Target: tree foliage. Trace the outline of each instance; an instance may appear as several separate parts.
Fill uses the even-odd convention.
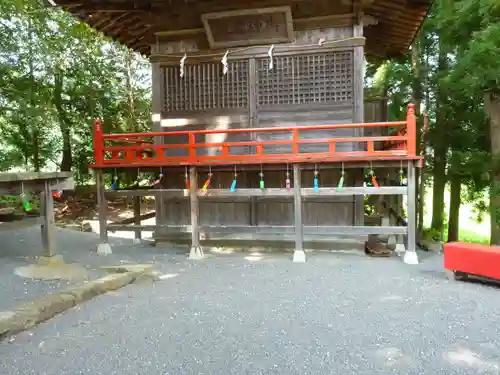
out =
[[[500,186],[500,178],[498,158],[500,151],[500,74],[500,58],[500,3],[496,0],[437,0],[413,45],[418,51],[417,63],[422,68],[416,73],[412,68],[416,61],[388,61],[371,70],[373,78],[373,85],[381,87],[380,93],[387,93],[390,100],[389,114],[399,117],[408,101],[415,100],[416,91],[422,90],[421,112],[428,116],[429,129],[424,135],[425,140],[426,166],[424,177],[432,182],[434,199],[432,210],[433,217],[432,226],[441,233],[446,226],[443,194],[445,187],[449,186],[451,190],[450,214],[455,217],[450,218],[449,239],[456,239],[458,232],[458,208],[465,200],[483,210],[488,206],[484,204],[485,192],[490,193],[492,214],[492,243],[499,243],[500,201],[496,198],[500,189],[495,189],[491,186]],[[496,229],[499,235],[493,235]],[[495,212],[499,213],[495,219]]]
[[[72,170],[79,181],[85,181],[89,174],[87,165],[91,161],[92,149],[92,121],[97,118],[103,119],[107,131],[139,131],[148,129],[150,120],[150,70],[147,60],[123,47],[106,39],[85,24],[75,19],[69,14],[55,8],[45,8],[34,0],[3,0],[0,5],[0,104],[0,170],[14,169],[33,170],[53,169]]]

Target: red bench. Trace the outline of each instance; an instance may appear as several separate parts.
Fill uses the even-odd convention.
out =
[[[449,278],[455,279],[472,275],[500,280],[500,247],[494,247],[485,245],[456,242],[444,244],[444,267]]]

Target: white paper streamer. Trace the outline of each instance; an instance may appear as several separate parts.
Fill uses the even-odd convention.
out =
[[[185,60],[187,59],[187,55],[186,54],[181,58],[180,63],[180,77],[182,78],[184,75],[184,70]]]
[[[273,59],[273,55],[274,45],[272,45],[269,50],[268,53],[269,59],[270,57],[269,66],[269,70],[273,70],[274,64]]]
[[[223,66],[223,73],[225,76],[228,72],[228,59],[227,59],[229,51],[227,51],[224,55],[221,60],[221,62]]]

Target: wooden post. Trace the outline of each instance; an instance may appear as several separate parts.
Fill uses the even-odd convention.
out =
[[[96,169],[96,178],[97,200],[98,205],[99,209],[99,231],[100,243],[98,244],[97,253],[101,255],[107,255],[112,253],[112,251],[108,241],[107,224],[107,209],[108,207],[107,200],[105,196],[105,188],[104,171],[101,169]]]
[[[414,161],[409,160],[408,163],[407,190],[408,188],[407,199],[407,215],[408,219],[407,228],[408,232],[407,237],[407,247],[406,251],[404,255],[404,262],[408,264],[418,264],[418,257],[416,251],[416,198],[415,200],[417,182],[415,170]]]
[[[51,258],[56,255],[55,227],[54,224],[55,220],[54,213],[54,205],[52,193],[50,187],[50,181],[45,181],[43,194],[42,192],[40,196],[41,200],[41,206],[42,222],[41,229],[42,235],[43,253],[43,257]]]
[[[190,169],[189,179],[190,183],[190,208],[191,218],[192,238],[192,242],[190,251],[189,255],[189,259],[193,259],[195,260],[200,259],[204,257],[203,249],[200,245],[199,228],[199,201],[197,193],[198,187],[197,171],[195,166],[191,166]]]
[[[153,125],[152,127],[154,132],[162,132],[161,121],[161,115],[163,107],[164,78],[162,73],[162,69],[159,63],[152,63],[152,110],[153,114],[152,117]],[[161,195],[155,197],[156,224],[159,225],[166,225],[165,198]],[[164,137],[154,137],[154,145],[162,145],[164,142]],[[157,228],[153,235],[156,239],[161,236],[161,228]],[[159,52],[154,50],[158,46],[152,46],[152,53]],[[164,150],[157,152],[165,152]]]
[[[354,97],[353,120],[354,123],[364,123],[364,46],[358,46],[354,48],[353,57],[353,91]],[[364,196],[353,196],[354,200],[354,225],[359,226],[364,226]],[[363,37],[363,20],[362,13],[359,13],[357,19],[357,24],[353,25],[353,37]],[[363,171],[355,172],[355,186],[363,186],[364,178]],[[364,129],[360,128],[355,130],[354,136],[359,137],[363,136],[364,132]],[[360,143],[355,143],[355,150],[360,150],[365,146]]]
[[[295,248],[293,258],[293,262],[302,263],[306,261],[306,259],[303,242],[303,232],[302,209],[301,182],[301,169],[299,164],[293,164],[294,196],[294,219],[295,233]]]
[[[134,213],[134,224],[138,226],[141,225],[141,217],[140,219],[141,213],[140,207],[141,201],[141,197],[139,196],[135,196],[137,197],[134,197],[133,209]],[[139,228],[135,228],[134,235],[134,243],[140,243],[141,241],[141,229]]]
[[[408,106],[406,125],[407,127],[407,135],[408,139],[407,144],[408,156],[416,156],[417,143],[416,138],[416,118],[414,110],[414,104],[410,103]]]

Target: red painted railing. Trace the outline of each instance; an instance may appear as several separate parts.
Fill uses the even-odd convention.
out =
[[[255,164],[285,163],[360,161],[419,159],[416,153],[416,122],[413,104],[409,104],[406,121],[323,125],[291,127],[231,129],[219,130],[172,131],[143,133],[103,134],[101,121],[96,120],[94,124],[94,146],[95,164],[91,167],[98,168],[140,167],[159,166],[201,165]],[[306,133],[340,129],[379,128],[384,127],[400,127],[396,135],[388,136],[337,137],[318,139],[309,139]],[[226,137],[237,134],[267,134],[285,134],[287,139],[279,140],[206,142],[199,139],[208,135],[220,134]],[[189,142],[180,144],[152,144],[153,137],[185,137]],[[342,143],[365,144],[364,150],[356,151],[337,151],[337,145]],[[317,152],[300,150],[302,145],[324,145],[327,151]],[[280,153],[266,153],[266,147],[288,146],[290,150]],[[251,146],[255,151],[247,154],[234,153],[230,148]],[[167,156],[168,150],[184,150],[184,156]],[[200,149],[211,150],[201,155]],[[376,142],[384,145],[380,149],[376,147]]]

